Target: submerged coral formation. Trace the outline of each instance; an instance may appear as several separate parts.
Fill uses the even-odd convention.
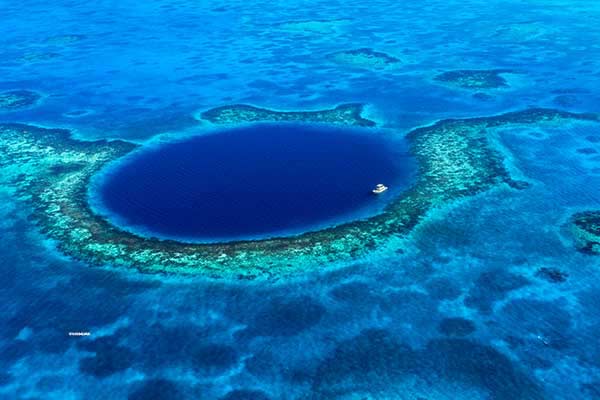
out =
[[[236,124],[252,122],[287,122],[285,121],[319,123],[349,126],[375,126],[374,122],[360,116],[363,108],[362,104],[343,104],[333,109],[317,111],[275,111],[256,107],[248,105],[234,105],[219,107],[204,112],[199,116],[203,119],[216,124]]]
[[[538,21],[526,21],[509,24],[503,24],[494,30],[492,37],[496,40],[501,41],[506,41],[512,44],[535,41],[550,38],[557,34],[558,30],[557,27],[551,24]]]
[[[18,60],[23,63],[28,64],[33,63],[44,62],[52,60],[56,58],[60,57],[60,54],[53,52],[27,52]]]
[[[38,102],[41,97],[38,93],[26,90],[14,90],[10,91],[0,92],[0,111],[10,111],[28,107],[33,105]]]
[[[455,86],[467,89],[491,89],[504,87],[508,86],[507,81],[500,75],[503,73],[510,73],[510,70],[494,69],[496,70],[464,70],[448,71],[440,74],[435,77],[434,80]]]
[[[400,62],[400,60],[385,53],[368,48],[361,48],[357,49],[336,52],[328,55],[328,59],[336,63],[353,67],[378,69],[382,69],[393,65]]]
[[[85,35],[77,34],[66,34],[62,35],[58,35],[52,36],[47,38],[45,42],[50,45],[63,46],[67,45],[83,40],[85,37]]]
[[[54,240],[62,252],[91,264],[133,267],[148,272],[199,274],[214,277],[243,278],[273,278],[321,268],[333,261],[355,259],[395,237],[407,235],[431,209],[455,200],[480,193],[498,185],[507,184],[517,189],[527,187],[511,178],[493,138],[494,129],[512,124],[557,123],[565,119],[598,120],[594,114],[576,114],[544,109],[531,109],[492,117],[441,121],[433,125],[413,130],[407,136],[413,154],[419,162],[419,176],[412,187],[390,203],[382,213],[370,218],[292,237],[223,243],[193,244],[142,237],[120,230],[93,212],[88,202],[88,188],[91,178],[107,164],[134,150],[138,145],[120,141],[87,142],[75,140],[65,130],[52,130],[14,124],[0,125],[0,183],[14,187],[20,198],[33,205],[32,218],[46,235]],[[205,112],[202,116],[216,123],[234,123],[289,120],[367,126],[372,124],[361,118],[359,106],[349,105],[330,110],[310,112],[278,112],[246,106],[223,107]]]
[[[535,276],[543,279],[549,282],[554,283],[563,283],[568,279],[569,275],[568,273],[557,268],[551,267],[542,267],[536,272]]]
[[[572,218],[572,224],[577,247],[583,252],[595,255],[600,255],[600,211],[587,211],[585,212],[577,213]]]

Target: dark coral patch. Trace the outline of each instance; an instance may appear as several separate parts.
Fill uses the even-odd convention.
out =
[[[348,302],[359,302],[365,299],[371,299],[374,297],[372,292],[367,283],[358,281],[348,282],[335,287],[330,291],[330,295],[335,299],[339,301]]]
[[[511,273],[502,269],[495,269],[497,270],[488,271],[481,274],[474,284],[465,300],[465,305],[477,309],[483,313],[490,313],[495,302],[504,298],[508,292],[518,289],[530,283],[525,277]]]
[[[198,346],[191,351],[191,357],[194,366],[203,372],[218,372],[229,369],[232,366],[238,361],[238,355],[235,349],[231,346],[219,344],[207,344]]]
[[[461,337],[466,336],[474,332],[476,328],[472,321],[457,317],[451,318],[446,318],[441,321],[437,329],[443,334],[447,336],[454,336]]]
[[[13,377],[12,375],[8,373],[3,371],[4,372],[0,372],[0,386],[8,385],[13,379]]]
[[[5,343],[0,344],[0,360],[1,364],[6,365],[11,365],[16,361],[26,356],[35,349],[31,347],[30,343],[24,340],[14,340],[10,341],[4,341]]]
[[[512,188],[518,190],[523,190],[528,188],[532,185],[528,182],[519,180],[510,180],[510,181],[506,183]]]
[[[457,298],[461,295],[461,288],[457,286],[455,281],[443,277],[441,278],[434,278],[427,282],[425,286],[427,290],[429,295],[434,298],[440,300],[453,300]]]
[[[434,79],[440,82],[467,89],[491,89],[507,87],[508,85],[507,81],[500,75],[503,73],[510,73],[510,70],[494,69],[496,70],[462,70],[448,71],[437,75]]]
[[[71,163],[69,164],[66,163],[62,164],[57,164],[50,167],[49,170],[50,173],[56,175],[66,174],[80,170],[84,166],[83,163]]]
[[[203,375],[221,373],[236,365],[240,357],[237,351],[231,345],[216,342],[212,339],[213,333],[204,328],[191,324],[185,324],[174,327],[170,327],[159,323],[154,323],[144,329],[145,333],[132,342],[138,346],[136,353],[136,365],[147,372],[153,372],[162,368],[177,366],[196,371]]]
[[[594,382],[583,384],[581,386],[581,390],[584,394],[588,395],[590,399],[592,399],[596,398],[596,399],[600,398],[600,381],[596,381]]]
[[[477,100],[484,101],[489,101],[493,100],[493,96],[490,95],[486,93],[480,92],[478,92],[474,94],[473,93],[472,97]]]
[[[569,274],[557,268],[551,267],[542,267],[536,272],[536,276],[553,283],[561,283],[567,281]]]
[[[597,154],[598,152],[596,149],[587,147],[588,148],[579,148],[575,151],[577,151],[577,153],[587,155]]]
[[[138,388],[132,391],[128,396],[128,400],[178,400],[183,397],[182,393],[174,382],[166,379],[151,379],[146,381]]]
[[[97,327],[109,324],[117,320],[128,308],[124,296],[140,292],[156,285],[142,281],[132,281],[120,278],[120,276],[109,271],[96,269],[85,269],[68,281],[62,282],[42,296],[30,296],[25,304],[18,308],[13,317],[8,318],[6,325],[0,329],[3,336],[12,337],[16,336],[19,330],[28,327],[36,333],[25,341],[12,341],[13,345],[21,344],[13,349],[13,355],[19,355],[18,347],[22,347],[24,351],[32,352],[43,352],[62,353],[75,343],[82,344],[87,342],[75,341],[65,333],[76,329],[83,329],[95,331]],[[92,352],[104,342],[94,342],[93,346],[85,349]],[[75,297],[79,301],[64,301]],[[113,345],[105,347],[107,351],[111,351]],[[80,291],[80,287],[85,287],[86,291]],[[103,299],[101,304],[97,303],[99,298]]]
[[[221,400],[267,400],[271,399],[262,391],[260,390],[241,389],[235,390],[228,393],[223,397],[222,396]]]
[[[328,59],[336,63],[353,67],[363,68],[382,69],[391,66],[400,62],[398,58],[389,55],[385,53],[368,48],[360,48],[358,49],[346,50],[333,53],[327,56]]]
[[[565,94],[566,95],[561,95],[557,96],[553,99],[553,103],[560,107],[571,107],[575,106],[580,103],[580,102],[577,96],[573,95]]]
[[[586,140],[590,142],[591,143],[600,143],[600,135],[598,136],[592,135],[588,135],[590,136],[586,136]]]
[[[413,350],[408,346],[400,343],[385,330],[370,329],[362,332],[356,337],[339,343],[333,353],[321,363],[314,375],[313,387],[316,393],[321,393],[325,399],[337,392],[351,391],[353,385],[363,386],[365,381],[376,386],[385,386],[399,376],[416,371],[418,364],[418,358]]]
[[[14,90],[10,91],[0,92],[0,111],[11,111],[29,107],[36,104],[42,97],[38,93],[26,90]]]
[[[132,366],[135,358],[134,353],[127,348],[117,343],[117,337],[108,336],[89,342],[83,342],[79,344],[79,347],[87,351],[95,353],[93,356],[86,356],[80,360],[79,369],[83,373],[94,376],[98,378],[103,378],[125,370]]]
[[[432,371],[453,381],[459,381],[483,388],[495,399],[500,400],[525,399],[533,400],[545,398],[543,391],[535,381],[517,368],[507,357],[492,347],[483,345],[466,339],[441,339],[431,341],[423,353],[423,357],[427,359],[430,363]]]
[[[592,255],[600,255],[600,211],[587,211],[572,215],[571,224],[577,247],[579,251]]]
[[[128,308],[127,303],[123,301],[123,297],[102,288],[90,287],[84,292],[80,291],[77,286],[66,283],[61,283],[52,291],[47,293],[42,297],[32,298],[18,310],[13,317],[8,319],[5,329],[7,335],[15,337],[20,329],[27,327],[36,331],[36,335],[31,338],[32,342],[41,344],[49,336],[48,344],[43,346],[46,350],[56,349],[60,352],[63,347],[67,347],[73,342],[64,334],[78,327],[84,327],[91,330],[95,328],[109,324],[117,320]],[[78,298],[77,302],[68,301],[69,298]],[[102,303],[98,305],[98,298],[103,298]]]
[[[581,88],[563,88],[559,89],[554,89],[550,92],[553,94],[585,94],[589,93],[589,90]]]
[[[103,378],[125,370],[132,366],[134,357],[133,353],[124,347],[119,346],[99,352],[97,352],[95,356],[89,357],[85,357],[80,360],[79,369],[82,372],[99,378]]]
[[[313,390],[318,398],[344,398],[341,394],[354,392],[366,388],[370,391],[385,391],[397,383],[407,379],[412,381],[415,375],[429,382],[432,378],[460,382],[478,389],[486,391],[496,399],[502,400],[519,399],[543,399],[544,395],[535,380],[524,373],[505,356],[494,348],[472,341],[458,338],[433,340],[422,350],[415,350],[400,342],[387,331],[369,328],[356,337],[339,343],[335,350],[320,365],[314,373]]]
[[[247,329],[240,334],[245,337],[254,336],[294,336],[318,324],[326,312],[325,308],[319,303],[308,297],[304,296],[295,299],[279,298],[274,299],[265,307],[258,311],[258,312]]]
[[[120,317],[127,307],[119,296],[114,296],[96,288],[90,287],[84,292],[80,291],[78,286],[71,285],[67,283],[61,283],[57,287],[40,297],[32,296],[29,301],[17,309],[13,316],[7,316],[5,324],[0,325],[0,332],[3,337],[11,339],[5,347],[0,346],[0,360],[14,361],[31,354],[42,353],[62,354],[74,344],[74,340],[65,333],[82,328],[92,331],[96,328],[113,322]],[[23,328],[31,329],[35,334],[24,340],[13,340]],[[64,301],[68,298],[78,298],[79,301]],[[98,305],[97,298],[103,298],[102,304]]]

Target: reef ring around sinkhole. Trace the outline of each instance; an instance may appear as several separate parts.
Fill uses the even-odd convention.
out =
[[[320,270],[361,258],[373,250],[406,238],[421,221],[434,209],[499,186],[520,190],[528,188],[528,182],[514,181],[505,165],[506,160],[501,145],[494,138],[499,128],[532,124],[552,126],[563,123],[598,123],[598,114],[579,114],[549,109],[529,109],[495,116],[465,119],[443,120],[432,125],[412,130],[406,136],[410,152],[417,162],[418,174],[413,185],[387,205],[383,212],[370,218],[296,236],[255,241],[239,241],[228,243],[196,244],[142,237],[120,229],[93,211],[88,201],[88,191],[92,177],[107,165],[140,147],[136,144],[123,141],[83,141],[74,139],[67,130],[41,128],[22,124],[0,124],[0,183],[11,190],[15,197],[31,205],[31,218],[64,254],[89,264],[127,267],[153,273],[198,274],[206,277],[234,279],[278,279]],[[227,126],[256,122],[276,122],[287,121],[367,127],[376,125],[361,116],[362,106],[358,104],[346,104],[329,110],[313,111],[276,111],[243,105],[225,106],[203,112],[196,117],[205,122]]]

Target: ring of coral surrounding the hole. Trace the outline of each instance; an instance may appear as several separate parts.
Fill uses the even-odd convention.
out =
[[[0,124],[0,183],[32,207],[32,218],[44,234],[54,240],[59,250],[72,257],[90,264],[133,267],[145,272],[196,274],[217,278],[246,279],[272,279],[324,268],[336,262],[357,259],[392,240],[405,237],[434,209],[459,199],[472,196],[500,185],[519,190],[527,187],[527,183],[512,179],[501,152],[492,138],[495,129],[511,125],[536,124],[557,124],[563,121],[598,121],[597,114],[578,114],[546,109],[530,109],[498,116],[440,121],[430,126],[415,129],[407,134],[411,152],[419,164],[418,176],[413,186],[395,199],[379,215],[315,232],[309,232],[293,237],[224,243],[194,244],[138,236],[115,227],[90,209],[87,195],[90,179],[108,163],[134,151],[139,145],[122,141],[80,141],[71,137],[69,131],[40,128],[18,124]],[[350,126],[370,127],[376,124],[361,116],[362,106],[358,104],[345,104],[329,110],[280,112],[243,105],[225,106],[206,111],[199,116],[210,123],[231,125],[256,122],[289,121]]]

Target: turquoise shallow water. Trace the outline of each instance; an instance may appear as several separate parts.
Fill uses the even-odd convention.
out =
[[[388,247],[346,267],[275,284],[229,283],[198,278],[147,275],[108,268],[96,268],[65,258],[30,221],[31,209],[23,204],[10,186],[0,186],[0,397],[10,399],[356,399],[592,399],[600,397],[600,347],[596,338],[600,327],[600,259],[575,251],[566,222],[573,211],[600,208],[600,130],[595,124],[581,124],[558,127],[515,127],[501,131],[496,139],[505,151],[512,172],[532,183],[527,190],[496,189],[435,212],[415,231],[402,251]],[[73,128],[79,138],[123,138],[143,142],[165,132],[175,139],[213,128],[193,118],[196,112],[224,104],[245,103],[277,109],[314,110],[348,102],[368,103],[366,117],[399,134],[440,119],[494,114],[534,106],[585,112],[600,111],[600,7],[584,0],[482,1],[431,0],[402,3],[381,0],[369,2],[320,0],[275,2],[249,1],[212,2],[179,0],[147,1],[47,2],[29,1],[0,3],[0,90],[33,90],[43,97],[34,107],[0,112],[0,121]],[[506,87],[478,90],[453,87],[433,79],[441,72],[464,69],[505,69]],[[335,63],[328,54],[365,47],[388,53],[401,61],[385,68]],[[309,20],[338,22],[305,26],[284,23]],[[90,330],[90,338],[72,338],[65,333]]]

